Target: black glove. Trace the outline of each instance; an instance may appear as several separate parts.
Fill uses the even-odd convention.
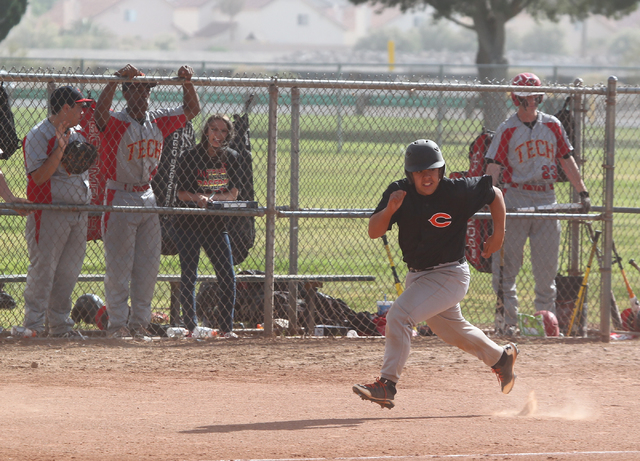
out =
[[[71,141],[66,147],[61,160],[61,163],[69,175],[74,174],[81,174],[88,170],[93,165],[97,158],[98,154],[97,148],[93,145],[85,142],[77,141]]]
[[[580,201],[582,205],[582,209],[583,213],[587,213],[590,211],[591,207],[591,202],[589,196],[589,192],[587,191],[583,191],[579,193],[580,199]]]

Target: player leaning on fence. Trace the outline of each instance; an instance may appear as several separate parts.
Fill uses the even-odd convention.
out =
[[[492,178],[488,176],[450,180],[444,176],[445,162],[437,143],[427,140],[417,140],[408,146],[405,153],[405,178],[389,185],[369,221],[369,237],[380,238],[396,223],[399,229],[399,244],[409,269],[406,279],[406,289],[393,304],[387,315],[385,354],[380,378],[373,384],[353,386],[353,391],[364,399],[377,403],[383,407],[392,408],[398,380],[409,355],[413,327],[424,320],[439,338],[479,358],[497,374],[503,393],[509,393],[516,379],[513,370],[518,351],[513,343],[501,348],[482,332],[463,318],[459,304],[469,288],[470,272],[464,256],[467,220],[485,205],[489,206],[495,230],[483,245],[483,256],[487,257],[500,249],[504,238],[505,208],[502,193],[492,185]]]
[[[200,112],[199,98],[191,81],[193,69],[186,65],[178,70],[178,77],[183,79],[183,105],[170,109],[148,110],[150,92],[155,83],[145,82],[123,82],[122,91],[127,106],[120,112],[109,112],[118,83],[109,82],[99,97],[94,115],[96,123],[101,133],[101,149],[102,163],[107,179],[105,201],[107,205],[152,207],[156,205],[155,197],[150,184],[151,179],[156,172],[165,137],[183,126]],[[106,305],[109,318],[108,332],[112,337],[145,336],[150,320],[152,299],[160,262],[161,242],[161,231],[158,215],[154,213],[105,213],[103,220],[103,235],[106,265],[105,284]],[[116,72],[116,76],[131,79],[145,75],[129,64]],[[129,316],[128,299],[130,295],[131,311]]]
[[[510,209],[555,204],[554,184],[558,177],[558,161],[563,168],[572,186],[579,192],[584,212],[588,212],[590,207],[589,195],[571,152],[573,148],[559,120],[538,110],[544,93],[513,91],[512,99],[517,108],[517,112],[504,121],[498,128],[486,156],[488,164],[486,172],[493,177],[493,184],[497,186],[502,172],[506,207]],[[516,278],[523,262],[523,250],[526,240],[530,239],[532,270],[535,282],[535,311],[544,310],[555,313],[556,286],[554,281],[558,268],[558,256],[561,228],[558,220],[526,219],[507,219],[507,231],[504,244],[503,288],[505,317],[502,329],[509,337],[516,332],[518,304],[516,292]],[[540,80],[535,74],[523,73],[514,78],[512,86],[541,86]],[[498,293],[500,274],[500,258],[492,258],[493,289]]]
[[[88,212],[39,210],[28,216],[25,231],[30,260],[24,294],[25,302],[25,313],[24,326],[29,330],[24,334],[41,336],[45,329],[45,318],[49,318],[49,336],[82,338],[81,334],[72,329],[74,323],[69,317],[71,306],[71,295],[82,267],[85,254],[88,216]],[[85,99],[80,91],[69,86],[63,86],[53,91],[50,98],[51,115],[34,127],[25,138],[24,151],[27,180],[27,196],[30,201],[37,203],[68,205],[89,204],[91,199],[88,172],[77,174],[69,174],[61,163],[65,149],[69,143],[78,140],[83,141],[84,137],[75,129],[83,114]]]

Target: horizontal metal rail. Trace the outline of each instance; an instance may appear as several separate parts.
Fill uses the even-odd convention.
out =
[[[319,79],[292,79],[272,77],[268,78],[236,77],[194,77],[190,80],[197,86],[242,87],[268,87],[272,85],[282,88],[346,89],[357,90],[377,90],[457,92],[509,92],[513,90],[512,85],[450,83],[436,82],[408,82],[362,81]],[[80,84],[105,84],[111,82],[117,82],[132,81],[111,75],[89,75],[46,73],[14,73],[0,74],[0,81],[15,82],[36,82],[51,81]],[[569,85],[560,86],[520,87],[519,92],[538,92],[568,94],[589,94],[606,95],[606,87],[578,87]],[[141,82],[154,82],[160,85],[182,85],[185,80],[175,77],[158,77],[147,76],[135,78]]]

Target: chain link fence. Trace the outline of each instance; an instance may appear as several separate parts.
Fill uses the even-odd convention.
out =
[[[251,216],[255,226],[255,239],[245,259],[235,266],[238,284],[234,329],[263,327],[267,331],[310,332],[317,323],[334,323],[336,309],[352,315],[377,312],[378,302],[397,298],[390,261],[394,262],[401,281],[406,274],[395,230],[389,232],[390,258],[381,240],[370,240],[367,234],[368,217],[388,184],[403,177],[403,156],[406,145],[416,139],[431,138],[441,146],[447,163],[447,173],[469,170],[469,146],[484,128],[492,129],[514,111],[507,85],[426,81],[380,82],[303,79],[200,77],[193,79],[202,111],[192,120],[192,144],[197,144],[211,114],[248,115],[253,196],[259,207],[241,212],[190,208],[179,201],[161,211],[173,216],[199,215],[209,221],[206,229],[197,229],[200,235],[217,234],[208,228],[228,216]],[[581,334],[594,330],[609,339],[608,309],[610,289],[622,310],[628,306],[628,295],[620,272],[610,261],[612,239],[626,269],[635,252],[637,199],[634,186],[639,105],[637,87],[611,90],[604,86],[546,85],[541,110],[552,115],[559,111],[569,95],[576,123],[575,154],[594,207],[590,215],[557,213],[562,228],[558,261],[560,275],[583,278],[591,247],[588,223],[604,232],[600,247],[603,257],[594,259]],[[112,75],[94,74],[88,69],[82,73],[31,73],[11,72],[0,77],[9,94],[18,138],[22,139],[50,113],[49,98],[54,88],[68,84],[81,89],[85,96],[98,99]],[[2,248],[0,264],[5,293],[16,301],[0,308],[0,327],[6,329],[24,322],[26,274],[31,262],[24,230],[29,219],[15,214],[15,206],[6,205],[0,220]],[[175,253],[161,255],[159,274],[153,286],[152,323],[179,324],[181,258]],[[466,319],[489,332],[493,330],[496,299],[490,274],[472,270],[471,289],[461,305]],[[210,288],[216,274],[213,263],[219,250],[214,246],[210,252],[198,252],[197,311],[204,324],[220,329],[220,289]],[[72,304],[84,294],[93,294],[105,301],[105,245],[102,239],[88,240],[79,278],[70,297]],[[103,202],[85,206],[28,206],[50,214],[90,213],[89,223],[107,212],[143,218],[155,216],[160,210],[144,202]],[[151,92],[149,110],[182,107],[184,90],[171,72],[143,69],[147,80],[159,83]],[[534,314],[535,289],[528,243],[517,282],[520,313]],[[22,149],[0,165],[14,194],[25,197],[28,183]],[[556,184],[557,203],[580,202],[568,182]],[[75,329],[99,332],[100,320],[92,316],[77,318]],[[154,245],[167,236],[140,233],[136,245]],[[119,88],[110,107],[116,112],[124,110],[126,103]],[[124,265],[113,272],[129,282],[131,269]],[[640,276],[634,269],[626,270],[632,287]],[[613,147],[616,151],[615,200],[613,194]],[[153,267],[153,247],[141,253]],[[142,286],[131,284],[133,298]],[[166,140],[160,170],[168,149]],[[161,227],[150,227],[156,234]],[[598,264],[604,269],[600,278]]]

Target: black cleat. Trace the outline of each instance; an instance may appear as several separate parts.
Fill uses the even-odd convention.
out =
[[[509,343],[504,348],[504,352],[506,355],[506,359],[502,365],[492,367],[492,371],[496,374],[498,381],[501,385],[501,389],[504,394],[508,394],[512,389],[515,383],[516,375],[514,372],[514,366],[519,351],[514,343]]]
[[[352,387],[353,392],[358,395],[364,400],[368,400],[378,404],[383,408],[388,408],[390,409],[394,407],[393,398],[396,393],[395,386],[389,381],[385,379],[384,380],[377,378],[375,383],[367,385],[357,384]]]

